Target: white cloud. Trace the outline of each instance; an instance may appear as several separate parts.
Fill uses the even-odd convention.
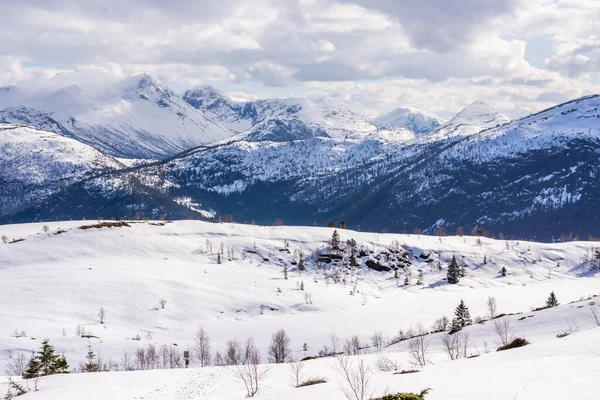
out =
[[[51,77],[62,70],[79,77],[97,72],[118,77],[147,72],[176,87],[206,83],[226,86],[230,92],[270,94],[286,92],[296,95],[318,90],[348,101],[352,107],[371,114],[405,105],[421,107],[447,116],[475,98],[482,98],[514,116],[548,105],[551,99],[574,97],[595,89],[600,65],[600,2],[595,0],[424,0],[417,2],[410,0],[207,0],[192,2],[185,0],[103,0],[92,2],[75,2],[68,0],[3,0],[0,31],[0,84]],[[543,66],[534,67],[527,60],[527,52],[535,52],[527,40],[535,37],[547,37],[552,44],[552,54]]]

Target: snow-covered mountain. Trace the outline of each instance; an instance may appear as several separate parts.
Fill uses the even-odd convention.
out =
[[[462,110],[453,118],[449,121],[428,134],[420,138],[425,141],[436,141],[473,135],[487,129],[498,127],[511,121],[510,118],[500,113],[483,101],[478,100],[468,106]]]
[[[404,107],[402,108],[398,108],[392,111],[374,118],[372,121],[379,129],[392,131],[400,129],[406,129],[417,135],[427,134],[444,124],[444,120],[431,113],[409,107]]]
[[[442,225],[449,229],[483,227],[493,232],[546,239],[571,231],[583,235],[597,235],[597,200],[600,196],[600,185],[592,179],[600,165],[596,155],[600,150],[598,119],[600,104],[597,96],[587,96],[512,122],[483,102],[475,102],[448,122],[429,133],[417,135],[405,129],[381,130],[328,99],[288,100],[262,100],[245,104],[255,117],[252,127],[228,140],[191,149],[174,158],[124,169],[105,176],[97,176],[49,198],[41,198],[38,204],[2,220],[25,221],[75,217],[129,215],[137,209],[154,216],[163,215],[174,217],[210,215],[233,216],[237,220],[270,223],[278,217],[291,224],[323,223],[332,220],[344,220],[351,226],[374,230],[411,231],[417,227],[430,232]],[[53,123],[40,114],[39,119],[48,124]]]
[[[186,91],[183,97],[188,103],[219,123],[242,134],[239,138],[251,141],[284,141],[304,139],[311,137],[358,138],[373,134],[377,131],[377,127],[364,117],[352,111],[341,103],[331,98],[325,97],[292,98],[278,99],[267,99],[241,103],[232,101],[224,94],[209,86],[202,86],[195,89]]]
[[[0,107],[10,110],[0,113],[0,118],[8,113],[11,122],[29,123],[43,115],[50,118],[62,126],[54,129],[48,123],[40,127],[65,135],[64,129],[68,130],[68,136],[73,137],[108,154],[121,157],[140,158],[160,158],[172,155],[196,146],[220,140],[230,136],[235,133],[209,119],[160,82],[148,74],[143,74],[127,78],[99,89],[94,89],[76,85],[72,85],[55,90],[23,91],[13,86],[6,87],[0,90]],[[20,110],[19,114],[13,111]]]

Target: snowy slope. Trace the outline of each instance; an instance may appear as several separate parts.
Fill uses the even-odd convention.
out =
[[[111,157],[106,156],[95,149],[79,142],[53,133],[22,125],[0,124],[0,186],[2,194],[0,201],[0,209],[3,214],[15,209],[44,198],[73,183],[102,172],[120,169],[123,165]]]
[[[32,108],[51,117],[69,131],[70,135],[111,155],[132,158],[159,158],[174,154],[195,146],[220,140],[232,135],[231,131],[217,124],[195,109],[160,82],[148,74],[143,74],[127,78],[99,89],[73,85],[50,91],[45,89],[25,95],[13,94],[16,90],[10,87],[0,92],[0,104],[5,108],[23,106]],[[28,122],[25,116],[20,122]]]
[[[373,119],[372,121],[379,129],[386,130],[406,129],[418,135],[428,133],[442,125],[444,121],[435,115],[418,109],[407,107],[399,108],[379,116]]]
[[[489,322],[467,328],[471,341],[469,354],[482,353],[479,358],[449,362],[443,351],[439,334],[430,336],[430,364],[419,374],[401,376],[378,372],[373,377],[375,393],[381,395],[388,387],[398,391],[434,389],[427,399],[463,398],[480,400],[482,393],[493,400],[506,398],[547,399],[548,393],[571,394],[581,399],[594,399],[590,385],[596,378],[599,331],[589,317],[589,300],[578,301],[598,293],[599,276],[579,261],[595,243],[578,242],[551,244],[483,239],[480,247],[475,237],[438,237],[365,233],[340,229],[342,241],[353,238],[360,244],[378,252],[397,241],[415,255],[409,268],[413,278],[408,286],[398,286],[392,272],[377,272],[364,267],[348,274],[346,284],[325,281],[326,268],[319,269],[310,256],[331,238],[332,228],[270,227],[185,221],[164,224],[132,223],[131,227],[79,230],[80,226],[97,222],[49,222],[50,233],[42,233],[42,224],[0,226],[0,234],[26,241],[0,245],[3,255],[0,278],[5,284],[1,294],[0,326],[5,327],[0,339],[0,364],[6,364],[9,349],[14,356],[37,349],[44,336],[76,367],[91,343],[95,352],[119,362],[123,352],[151,344],[176,343],[181,350],[193,346],[193,335],[200,324],[211,334],[213,351],[224,349],[226,340],[253,337],[266,360],[266,349],[272,332],[284,328],[289,333],[294,356],[316,355],[323,345],[330,345],[329,335],[334,329],[342,340],[354,333],[368,345],[371,335],[378,329],[388,338],[421,322],[427,330],[440,315],[451,316],[460,299],[464,299],[474,316],[485,316],[487,296],[496,296],[501,313],[522,313],[510,317],[516,334],[530,340],[531,346],[496,354],[497,339]],[[42,379],[39,392],[27,395],[32,399],[79,398],[84,390],[89,398],[204,399],[243,399],[245,392],[231,369],[218,367],[201,369],[75,375]],[[262,397],[272,399],[343,398],[331,358],[306,362],[306,376],[325,375],[329,383],[299,390],[289,385],[289,365],[271,366]],[[456,286],[443,282],[445,273],[418,256],[425,253],[441,258],[444,270],[451,255],[465,260],[468,275]],[[406,369],[411,368],[405,342],[383,350]],[[563,306],[533,313],[530,308],[542,306],[549,292],[554,290]],[[302,250],[308,271],[300,273],[291,264]],[[235,256],[217,265],[216,254],[222,243],[227,255],[232,248]],[[74,336],[77,324],[98,338],[89,340]],[[106,322],[101,326],[96,315],[100,306],[106,310]],[[456,380],[470,375],[474,384],[455,386]],[[419,268],[424,271],[424,285],[415,284]],[[289,280],[283,278],[283,265],[290,267]],[[26,332],[28,337],[12,337],[14,330]],[[502,279],[498,271],[504,265],[509,275]],[[372,367],[378,355],[364,356]],[[556,334],[572,331],[566,339],[556,339]],[[168,300],[164,310],[157,305],[160,298]],[[311,294],[312,304],[306,304],[305,293]],[[301,351],[303,343],[308,343],[308,352]],[[54,235],[59,228],[67,232]],[[130,340],[138,334],[141,341]],[[283,250],[288,240],[289,252]],[[303,281],[304,291],[297,289]]]

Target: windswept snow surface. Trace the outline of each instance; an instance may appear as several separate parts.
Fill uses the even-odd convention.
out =
[[[433,389],[426,399],[556,399],[561,398],[596,399],[599,371],[600,331],[590,319],[590,297],[600,292],[600,279],[581,259],[596,244],[589,242],[543,244],[481,238],[481,247],[474,237],[432,237],[421,235],[381,234],[339,230],[342,241],[353,238],[361,245],[377,250],[391,245],[394,239],[417,255],[431,252],[434,260],[440,258],[444,270],[415,257],[410,268],[413,277],[409,286],[398,285],[392,273],[363,269],[348,277],[357,283],[339,284],[327,283],[310,256],[331,238],[333,228],[269,227],[184,221],[163,224],[147,222],[131,223],[131,227],[81,230],[77,228],[97,221],[48,222],[49,233],[43,232],[43,224],[0,225],[0,235],[25,241],[1,245],[0,280],[3,284],[0,293],[0,368],[8,363],[8,355],[36,351],[45,336],[66,356],[72,368],[82,361],[90,343],[95,352],[118,361],[123,353],[150,344],[176,343],[181,350],[193,348],[193,335],[201,324],[211,336],[213,350],[223,351],[227,340],[253,337],[266,360],[266,348],[273,332],[284,327],[290,336],[295,358],[317,354],[334,330],[342,340],[355,333],[366,345],[376,329],[389,337],[422,323],[427,330],[442,314],[450,317],[461,298],[468,304],[472,316],[485,316],[487,296],[495,296],[501,313],[523,313],[510,316],[516,334],[532,342],[528,347],[497,353],[498,342],[490,322],[466,328],[471,340],[470,354],[482,353],[480,357],[449,362],[443,351],[439,334],[430,336],[431,363],[416,374],[405,375],[377,372],[373,378],[374,393]],[[233,369],[224,366],[199,369],[76,374],[43,378],[38,392],[28,394],[23,399],[242,399],[246,394]],[[270,365],[260,399],[344,399],[331,358],[305,362],[305,376],[325,376],[328,383],[299,389],[291,386],[288,365]],[[453,254],[467,264],[467,276],[454,286],[444,282],[446,264]],[[387,347],[384,351],[405,369],[411,368],[405,342]],[[532,307],[540,307],[553,289],[562,306],[532,313]],[[300,274],[290,262],[302,251],[308,270]],[[87,340],[74,335],[77,324],[100,338]],[[97,315],[100,306],[106,310],[106,323],[100,325]],[[215,261],[222,242],[225,251],[222,265]],[[424,272],[424,285],[415,285],[419,268]],[[377,354],[362,356],[373,367]],[[27,337],[13,337],[14,330],[27,332]],[[283,265],[290,269],[288,281],[283,277]],[[165,310],[158,307],[160,298],[167,300]],[[555,336],[566,331],[572,334],[560,340]],[[509,276],[502,278],[499,271],[504,265]],[[306,304],[305,293],[311,294],[313,304]],[[228,260],[229,249],[233,249],[234,259]],[[308,343],[308,352],[302,352],[303,343]],[[305,291],[297,289],[303,281]],[[130,340],[139,334],[141,341]]]

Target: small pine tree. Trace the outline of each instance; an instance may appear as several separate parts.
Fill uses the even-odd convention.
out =
[[[451,333],[457,332],[466,326],[471,325],[472,321],[469,310],[462,299],[460,303],[455,310],[455,315],[452,321],[451,329]]]
[[[221,264],[221,253],[219,253],[221,252],[217,253],[217,264]]]
[[[501,275],[502,277],[506,277],[507,273],[507,271],[505,267],[503,267],[501,271]]]
[[[41,376],[41,371],[42,367],[41,364],[39,357],[34,354],[36,353],[32,353],[32,355],[28,362],[27,366],[24,373],[23,374],[23,379],[30,379],[35,378],[39,376]]]
[[[409,279],[408,275],[409,274],[405,275],[404,284],[405,286],[409,285]]]
[[[91,344],[88,345],[88,350],[86,358],[87,360],[86,364],[84,366],[85,372],[98,372],[99,368],[98,364],[94,361],[96,357],[92,349]]]
[[[303,253],[301,252],[299,253],[298,270],[301,271],[305,271],[305,268],[303,258]]]
[[[447,273],[447,279],[448,283],[452,284],[456,284],[459,282],[460,272],[459,266],[456,260],[456,256],[453,256],[450,265],[448,266]]]
[[[303,280],[300,284],[300,290],[304,291],[302,290],[304,290],[304,285]]]
[[[397,279],[395,280],[399,279],[398,270],[395,270],[394,273],[394,279]]]
[[[336,231],[338,230],[334,230],[333,234],[331,239],[330,246],[332,250],[340,250],[340,237],[338,232]]]
[[[486,265],[487,263],[487,257],[488,256],[484,255],[483,264]]]
[[[546,306],[549,307],[555,307],[559,305],[560,304],[553,290],[546,301]]]
[[[286,263],[284,266],[283,272],[284,276],[285,281],[286,280],[288,279],[288,268]]]

